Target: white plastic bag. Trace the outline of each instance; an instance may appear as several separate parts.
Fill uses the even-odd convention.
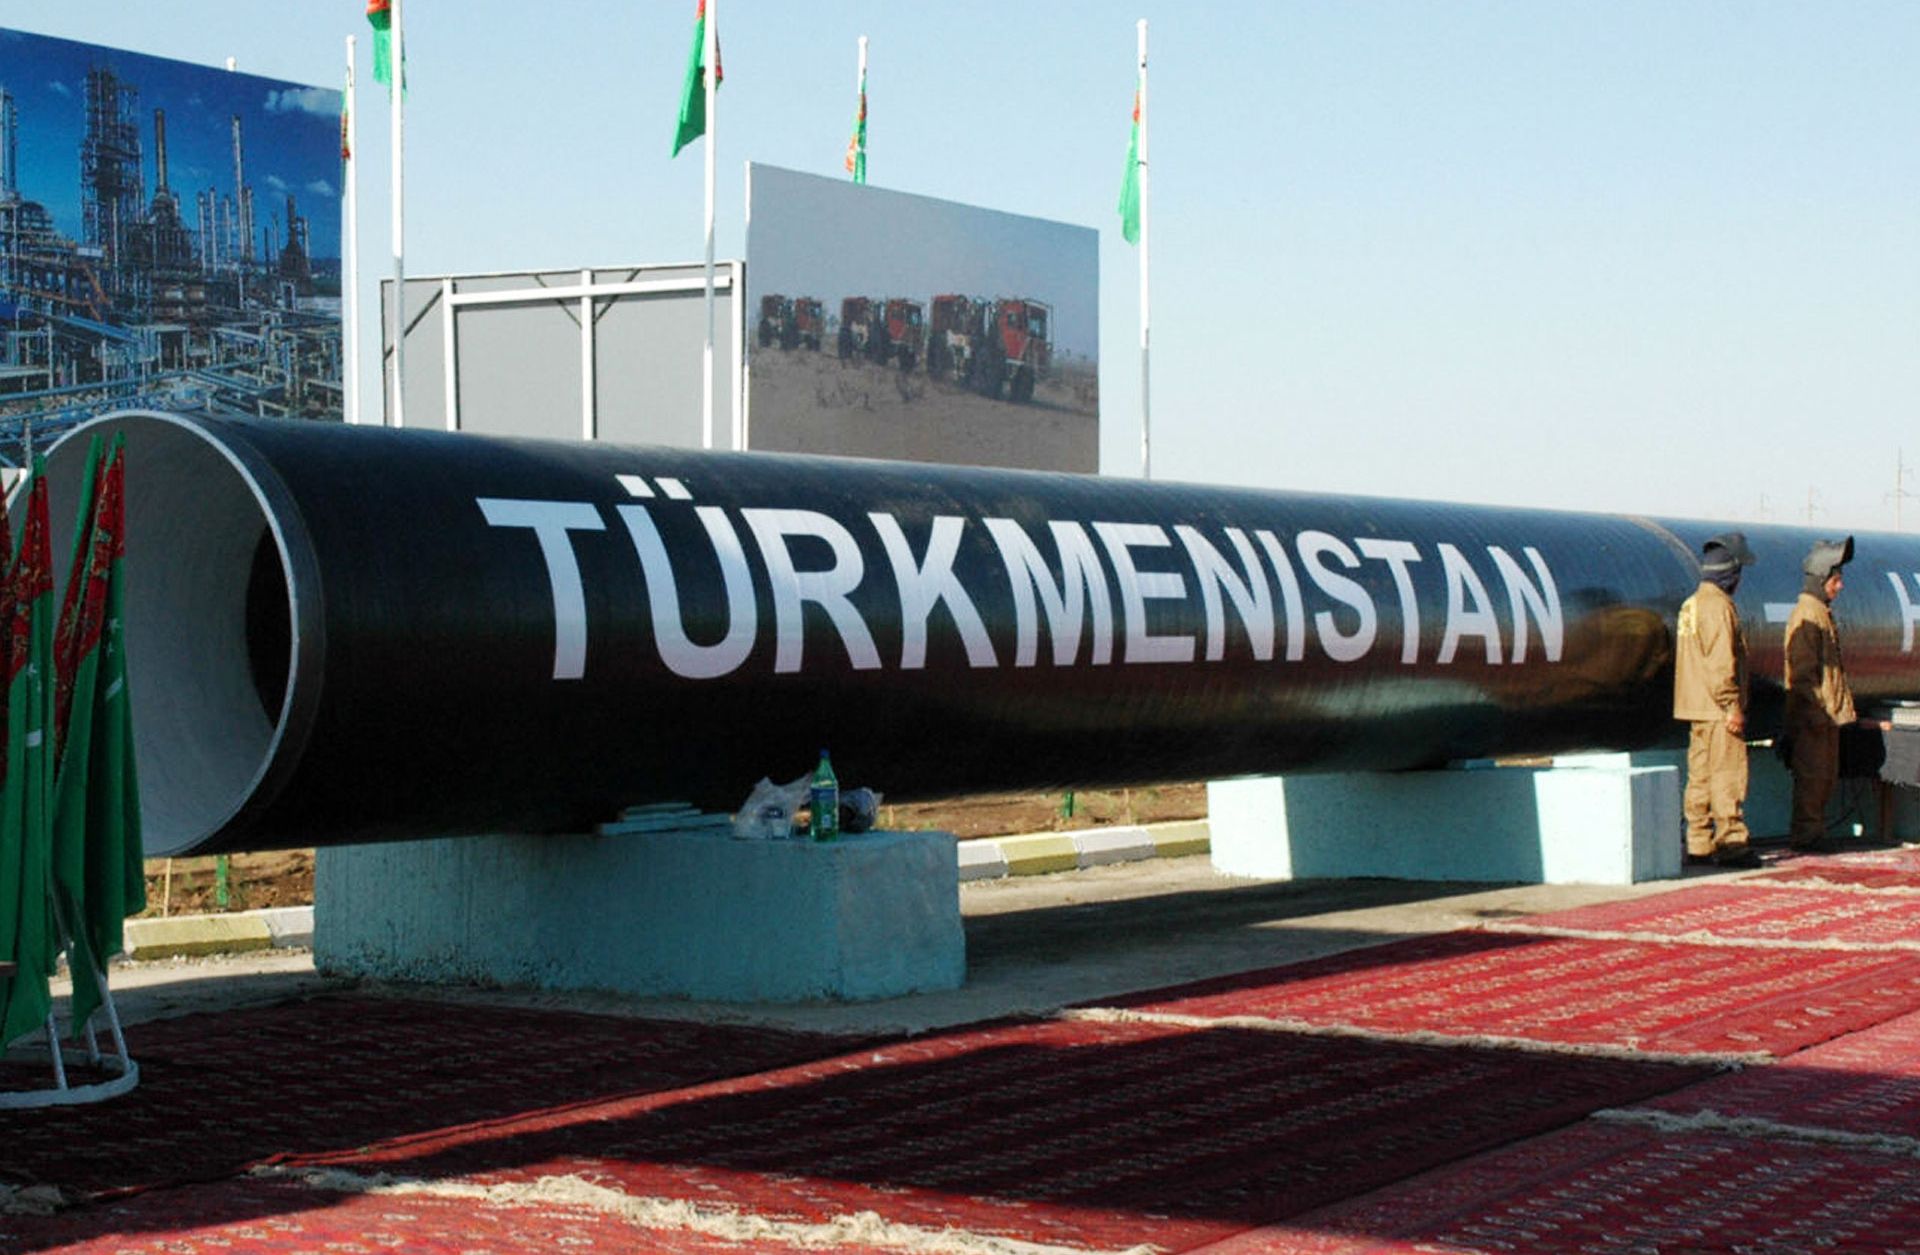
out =
[[[801,806],[808,800],[810,776],[802,776],[792,781],[778,786],[765,777],[756,784],[733,821],[733,837],[740,839],[785,839],[792,836],[795,816]]]

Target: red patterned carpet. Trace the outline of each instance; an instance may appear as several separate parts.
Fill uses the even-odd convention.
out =
[[[1704,1135],[1662,1136],[1606,1121],[1589,1121],[1568,1130],[1470,1160],[1404,1185],[1206,1247],[1210,1255],[1408,1255],[1441,1252],[1500,1252],[1504,1255],[1622,1255],[1634,1253],[1793,1255],[1810,1252],[1911,1252],[1920,1248],[1920,1160],[1802,1144],[1783,1150],[1743,1139]]]
[[[9,1251],[56,1250],[66,1255],[476,1255],[487,1252],[647,1252],[653,1255],[737,1255],[744,1250],[782,1252],[821,1248],[782,1240],[774,1233],[741,1226],[741,1238],[649,1225],[587,1205],[548,1200],[513,1203],[414,1194],[394,1195],[344,1194],[285,1181],[239,1180],[142,1195],[99,1207],[84,1216],[0,1217],[0,1248]],[[890,1249],[836,1241],[832,1249],[858,1255]]]
[[[1749,1069],[1716,1078],[1640,1105],[1641,1109],[1695,1117],[1707,1113],[1731,1119],[1761,1119],[1788,1126],[1867,1136],[1878,1135],[1920,1139],[1920,1013],[1850,1035],[1800,1053],[1772,1067]]]
[[[1135,1011],[1210,1018],[1245,1017],[1318,1025],[1345,1025],[1388,1033],[1436,1032],[1447,1036],[1513,1038],[1548,1044],[1608,1047],[1646,1052],[1782,1055],[1920,1007],[1920,954],[1746,948],[1463,931],[1379,946],[1293,966],[1208,981],[1121,1001]]]
[[[340,997],[138,1027],[143,1086],[125,1100],[70,1111],[0,1114],[0,1184],[52,1183],[83,1204],[49,1217],[17,1214],[0,1186],[0,1250],[171,1255],[412,1252],[775,1251],[1076,1251],[1664,1253],[1920,1250],[1920,853],[1898,851],[1798,861],[1774,872],[1137,995],[1056,1018],[860,1042],[781,1032],[367,997]],[[1729,1056],[1765,1064],[1721,1072]]]
[[[131,1095],[93,1106],[0,1112],[0,1182],[57,1184],[72,1195],[114,1194],[168,1183],[226,1177],[272,1155],[353,1147],[398,1135],[684,1086],[843,1051],[847,1040],[772,1031],[371,997],[330,997],[272,1007],[159,1021],[129,1030],[129,1046],[141,1069],[141,1083]]]
[[[1143,1242],[1178,1250],[1409,1175],[1477,1149],[1564,1125],[1597,1108],[1672,1088],[1707,1074],[1693,1066],[1132,1023],[1068,1021],[1015,1025],[915,1039],[774,1072],[497,1129],[418,1139],[304,1161],[405,1175],[496,1182],[575,1173],[633,1196],[704,1201],[809,1225],[868,1209],[908,1224],[1035,1242],[1108,1248]]]
[[[1854,885],[1861,888],[1890,888],[1920,893],[1920,853],[1913,850],[1876,850],[1835,858],[1799,858],[1749,879],[1749,883],[1763,883],[1831,885]]]
[[[1700,933],[1722,940],[1787,940],[1827,945],[1900,946],[1920,950],[1920,894],[1873,893],[1812,887],[1822,882],[1805,877],[1790,889],[1760,877],[1735,882],[1700,884],[1678,891],[1527,918],[1525,927],[1686,936]]]

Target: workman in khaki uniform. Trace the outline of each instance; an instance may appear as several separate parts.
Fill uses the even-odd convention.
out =
[[[1683,799],[1688,861],[1736,867],[1760,866],[1742,812],[1748,785],[1746,732],[1747,686],[1747,650],[1739,613],[1732,599],[1744,568],[1755,561],[1742,533],[1734,532],[1712,537],[1703,544],[1700,587],[1682,605],[1677,623],[1673,716],[1690,724],[1686,786]]]
[[[1831,604],[1843,587],[1842,566],[1853,558],[1853,538],[1817,541],[1803,562],[1804,586],[1785,628],[1785,684],[1787,699],[1783,731],[1793,783],[1791,810],[1790,845],[1801,850],[1822,848],[1825,836],[1825,809],[1837,780],[1840,727],[1857,721],[1854,702],[1844,670]]]

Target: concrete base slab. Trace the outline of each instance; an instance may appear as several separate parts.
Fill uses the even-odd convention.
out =
[[[1562,884],[1628,884],[1680,875],[1680,775],[1672,766],[1595,765],[1543,768],[1498,768],[1379,774],[1318,775],[1217,782],[1209,784],[1209,820],[1213,865],[1224,873],[1282,879],[1365,877]]]
[[[950,833],[876,832],[830,842],[737,840],[713,833],[659,832],[625,836],[479,836],[400,844],[320,849],[316,856],[314,947],[318,970],[330,975],[559,989],[599,989],[646,996],[741,1002],[874,999],[960,987],[965,977],[965,946],[958,904],[958,855]]]

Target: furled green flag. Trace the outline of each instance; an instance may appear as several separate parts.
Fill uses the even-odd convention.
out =
[[[102,480],[98,561],[104,558],[105,572],[92,723],[92,758],[89,771],[88,826],[87,937],[93,953],[103,961],[124,950],[123,922],[146,907],[143,837],[126,664],[123,605],[125,550],[125,457],[122,437],[117,436]]]
[[[707,133],[708,121],[706,114],[704,67],[706,39],[706,0],[696,0],[698,4],[692,44],[686,71],[672,155],[676,156],[691,141]],[[714,83],[716,91],[724,78],[718,49],[717,31],[714,44],[715,50]]]
[[[94,901],[96,841],[91,801],[100,783],[90,777],[95,747],[100,642],[105,628],[109,570],[118,538],[118,528],[109,517],[121,514],[117,481],[111,484],[100,460],[97,436],[89,447],[85,514],[76,523],[74,553],[56,635],[56,680],[54,757],[53,858],[56,897],[68,943],[69,968],[73,984],[71,1022],[77,1031],[100,1004],[99,973],[111,952],[94,947],[95,920],[108,905]],[[110,883],[112,903],[121,900],[121,872],[116,856]]]
[[[52,677],[52,729],[48,758],[54,779],[51,823],[52,877],[59,931],[66,934],[75,1005],[97,1005],[98,996],[95,966],[85,946],[80,926],[85,914],[86,840],[84,806],[68,806],[63,797],[70,790],[84,798],[94,667],[86,640],[98,633],[87,621],[87,612],[102,600],[89,594],[101,460],[101,440],[97,434],[90,439],[72,534],[72,544],[53,634]],[[77,768],[69,770],[69,761],[78,758]],[[74,1025],[84,1023],[84,1017],[75,1015]]]
[[[50,1004],[47,982],[56,961],[58,937],[52,912],[49,747],[54,614],[51,545],[43,458],[35,457],[19,554],[8,578],[13,604],[7,627],[7,735],[4,782],[0,794],[0,881],[10,881],[8,900],[0,905],[0,950],[18,964],[0,1015],[0,1043],[9,1043],[45,1025]]]
[[[854,183],[864,185],[867,181],[867,98],[864,63],[861,68],[856,116],[853,133],[849,141],[845,159],[845,166]]]
[[[366,15],[373,31],[372,60],[373,75],[377,83],[390,84],[392,80],[391,55],[391,0],[368,0]]]
[[[77,635],[80,629],[79,614],[93,539],[95,501],[101,468],[102,441],[97,433],[90,438],[80,488],[72,534],[72,541],[54,634],[54,718],[53,762],[59,762],[72,703],[72,688],[77,672]]]
[[[1140,228],[1140,173],[1139,146],[1141,119],[1140,94],[1137,89],[1134,103],[1131,135],[1122,187],[1117,208],[1122,220],[1122,236],[1130,243],[1138,243]]]

